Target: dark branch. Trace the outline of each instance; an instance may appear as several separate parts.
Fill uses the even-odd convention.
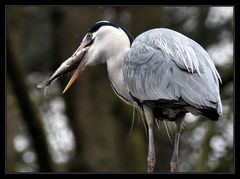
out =
[[[44,132],[43,125],[39,114],[34,104],[31,100],[28,91],[25,75],[20,63],[15,59],[13,55],[9,44],[9,40],[8,39],[7,46],[7,72],[12,83],[13,89],[16,95],[21,111],[22,111],[23,119],[27,126],[32,138],[34,148],[38,157],[39,167],[39,171],[41,171],[48,172],[53,170],[51,164],[52,163],[50,154],[48,150],[48,146],[45,133]]]

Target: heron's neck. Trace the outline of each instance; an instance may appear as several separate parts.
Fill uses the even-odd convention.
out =
[[[112,87],[114,91],[121,99],[124,98],[123,100],[128,103],[131,102],[131,98],[129,95],[128,89],[126,84],[124,80],[123,73],[123,61],[126,54],[129,49],[129,47],[126,47],[119,51],[119,53],[112,56],[106,61],[107,65],[108,75],[112,85]]]

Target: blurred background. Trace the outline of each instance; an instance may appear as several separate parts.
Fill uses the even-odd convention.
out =
[[[101,173],[122,172],[127,173],[146,172],[147,145],[148,141],[143,124],[139,120],[139,115],[135,114],[132,131],[133,109],[120,100],[113,92],[109,83],[105,64],[86,69],[65,95],[61,95],[63,89],[69,79],[71,74],[57,80],[48,88],[46,97],[44,91],[36,88],[38,83],[49,78],[61,63],[73,54],[90,26],[100,20],[110,20],[122,24],[135,37],[141,33],[152,28],[163,27],[175,30],[195,40],[207,50],[214,61],[222,79],[221,92],[223,107],[223,114],[220,120],[216,122],[188,114],[185,121],[185,127],[182,131],[180,141],[179,172],[220,172],[225,173],[234,172],[234,120],[233,87],[234,83],[233,76],[234,69],[233,50],[233,30],[234,24],[233,7],[214,7],[202,6],[197,7],[131,6],[6,6],[7,54],[7,107],[6,130],[6,172],[86,172]],[[155,137],[157,157],[156,173],[169,173],[170,168],[169,164],[173,150],[173,144],[168,136],[163,123],[161,123]],[[169,122],[170,136],[174,140],[174,124]]]

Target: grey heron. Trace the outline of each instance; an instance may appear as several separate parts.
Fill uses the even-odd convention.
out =
[[[173,154],[170,163],[170,168],[172,172],[176,172],[178,160],[179,139],[183,121],[185,114],[189,112],[197,115],[201,115],[211,120],[217,121],[222,113],[222,106],[219,91],[219,83],[221,79],[210,56],[198,43],[176,31],[164,28],[158,28],[149,30],[141,34],[131,43],[131,36],[127,30],[118,25],[108,21],[100,21],[93,25],[88,31],[84,37],[80,46],[70,58],[63,63],[49,80],[39,85],[38,87],[45,87],[60,76],[75,69],[76,70],[62,93],[66,91],[76,79],[82,71],[88,67],[102,63],[106,63],[109,79],[112,87],[117,96],[128,104],[138,108],[142,114],[147,125],[148,133],[148,153],[147,160],[148,172],[153,172],[156,161],[154,139],[154,119],[171,121],[176,123],[176,130]]]

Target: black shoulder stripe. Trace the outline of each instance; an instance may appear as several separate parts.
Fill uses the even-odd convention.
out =
[[[178,100],[170,100],[166,99],[150,100],[145,100],[142,102],[146,105],[154,108],[155,107],[169,107],[174,109],[175,108],[179,108],[183,107],[190,106],[187,102],[180,97]]]
[[[216,121],[218,120],[220,116],[217,111],[217,110],[213,108],[206,107],[201,109],[198,108],[198,111],[204,116],[211,120]]]

